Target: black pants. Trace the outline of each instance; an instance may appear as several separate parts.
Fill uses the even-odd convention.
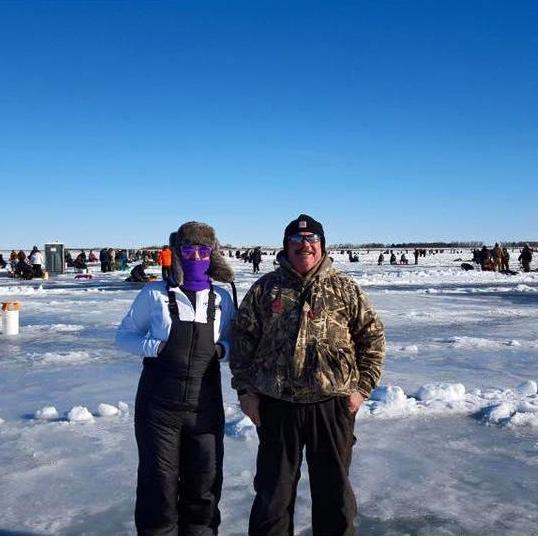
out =
[[[298,404],[262,397],[260,408],[261,425],[258,429],[259,445],[256,476],[254,482],[256,494],[250,517],[249,535],[293,535],[293,518],[297,486],[300,476],[303,448],[306,447],[306,457],[309,473],[312,502],[312,531],[314,535],[351,535],[355,534],[354,521],[357,512],[355,498],[348,476],[354,441],[354,417],[348,411],[345,398],[336,398],[313,404]]]
[[[167,266],[162,266],[162,277],[163,281],[167,281],[170,275],[171,269],[171,267]]]
[[[42,269],[41,264],[33,264],[33,268],[34,276],[38,278],[42,278],[43,277],[43,273]]]
[[[222,486],[223,440],[223,425],[222,408],[201,413],[182,412],[137,399],[137,407],[135,411],[135,432],[139,454],[139,461],[135,521],[138,535],[216,535],[220,520],[220,513],[218,509]]]

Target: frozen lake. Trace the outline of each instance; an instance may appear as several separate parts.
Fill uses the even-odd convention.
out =
[[[421,258],[419,266],[376,266],[377,252],[361,253],[359,263],[349,263],[344,255],[334,254],[336,266],[354,277],[366,291],[385,323],[388,349],[382,386],[358,415],[351,477],[359,502],[359,534],[475,534],[537,535],[538,531],[538,397],[535,386],[538,379],[538,273],[510,275],[461,270],[459,258],[469,260],[469,250],[459,253],[444,253]],[[93,281],[76,281],[72,272],[48,281],[15,282],[0,272],[0,301],[21,301],[21,335],[0,339],[0,534],[134,534],[133,514],[137,456],[131,415],[142,360],[119,351],[114,344],[115,329],[137,293],[137,287],[123,282],[128,273],[101,273],[95,269]],[[227,363],[222,365],[226,417],[225,460],[221,534],[245,534],[253,495],[252,483],[257,445],[255,430],[239,411]],[[297,500],[296,533],[311,534],[308,471],[304,467]],[[240,300],[255,278],[249,265],[232,259]],[[265,256],[261,273],[272,270],[273,256]],[[93,415],[88,421],[76,422],[85,413],[76,407],[83,406]],[[57,409],[57,416],[45,406]],[[42,419],[34,418],[41,409]]]

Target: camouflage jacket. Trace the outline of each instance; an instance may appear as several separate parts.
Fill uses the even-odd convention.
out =
[[[385,351],[384,327],[365,295],[353,279],[333,268],[331,259],[326,255],[319,265],[304,277],[295,272],[281,252],[279,256],[280,267],[259,279],[245,295],[232,328],[232,349],[230,363],[233,376],[231,386],[237,390],[247,390],[268,395],[280,399],[299,402],[315,402],[334,395],[348,395],[356,390],[367,398],[380,379]]]

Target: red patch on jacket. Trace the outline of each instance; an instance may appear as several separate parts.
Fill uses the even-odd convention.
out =
[[[276,314],[281,314],[284,310],[284,306],[281,300],[277,299],[276,299],[272,302],[271,306],[272,312]]]

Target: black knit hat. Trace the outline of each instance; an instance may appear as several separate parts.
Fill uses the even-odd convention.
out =
[[[310,216],[305,214],[302,214],[288,224],[284,232],[283,247],[285,251],[287,249],[288,237],[297,233],[305,232],[318,234],[321,238],[322,251],[325,252],[325,242],[324,231],[321,223],[317,221]]]

